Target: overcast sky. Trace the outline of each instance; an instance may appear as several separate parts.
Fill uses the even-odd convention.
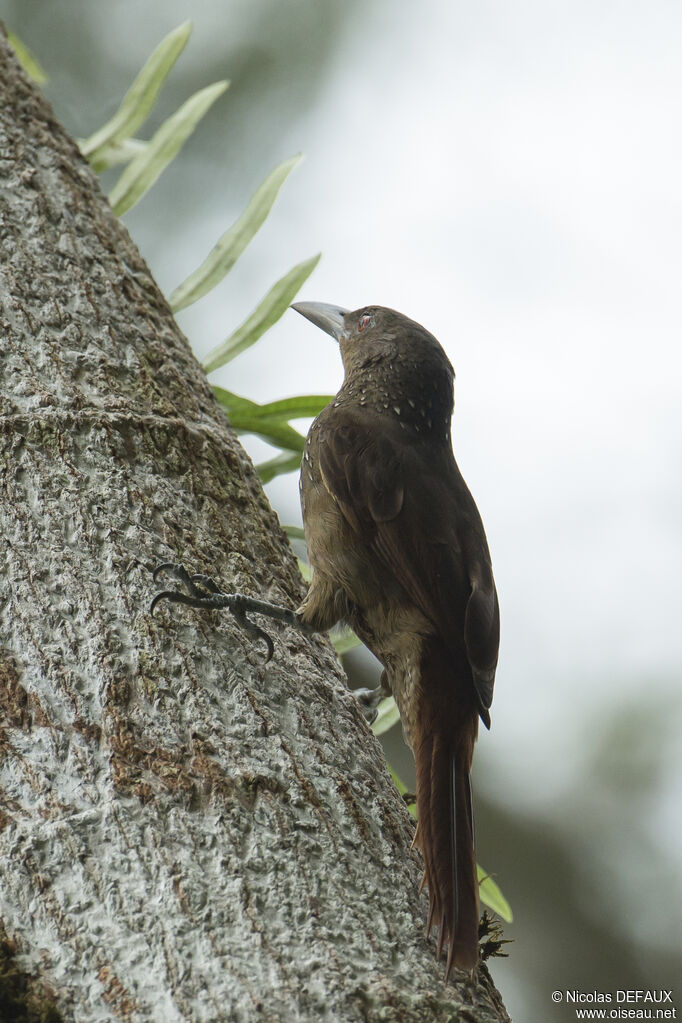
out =
[[[394,306],[425,324],[445,345],[457,372],[454,447],[487,525],[502,600],[503,642],[497,696],[495,746],[529,798],[541,795],[526,781],[538,771],[561,774],[561,759],[550,768],[544,743],[553,743],[558,716],[567,730],[647,684],[679,710],[678,685],[682,659],[680,349],[680,11],[668,3],[604,5],[601,16],[593,4],[487,3],[470,10],[432,0],[419,6],[375,3],[356,16],[313,108],[281,141],[282,155],[303,149],[307,156],[282,195],[270,229],[268,259],[253,252],[233,284],[181,320],[201,351],[211,348],[260,296],[270,262],[272,278],[297,259],[321,250],[324,258],[302,297],[355,307],[370,302]],[[338,352],[330,339],[290,313],[261,345],[216,376],[226,387],[267,398],[303,391],[334,391],[342,380]],[[270,488],[286,520],[296,515],[296,483],[289,477]],[[529,726],[541,732],[529,749],[522,740]]]

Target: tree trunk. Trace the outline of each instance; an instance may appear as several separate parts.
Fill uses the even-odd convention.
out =
[[[105,200],[92,173],[0,36],[0,195],[2,222],[0,381],[1,522],[0,687],[0,929],[7,969],[0,968],[0,1009],[7,1019],[309,1021],[507,1020],[486,968],[447,987],[424,928],[425,898],[417,895],[421,864],[411,848],[412,823],[387,774],[379,745],[362,720],[327,640],[275,628],[275,659],[269,664],[230,617],[163,603],[151,618],[152,566],[168,559],[214,575],[225,589],[240,590],[295,607],[304,592],[295,561],[250,462],[231,431],[150,273]]]

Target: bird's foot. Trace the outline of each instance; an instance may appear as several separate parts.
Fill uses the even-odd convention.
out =
[[[378,706],[381,701],[386,695],[381,684],[374,689],[364,688],[359,688],[352,691],[352,695],[356,700],[360,709],[368,724],[371,726],[377,718],[378,712]]]
[[[300,617],[294,611],[238,593],[223,593],[209,575],[197,574],[190,575],[182,565],[168,562],[160,564],[153,572],[154,581],[162,574],[173,576],[184,586],[186,590],[176,589],[163,590],[155,595],[150,606],[150,613],[153,613],[158,603],[163,600],[180,603],[200,609],[215,610],[228,610],[243,629],[255,642],[259,640],[264,642],[267,650],[266,663],[271,659],[274,651],[274,645],[270,635],[247,617],[247,613],[257,613],[295,627],[301,627]]]

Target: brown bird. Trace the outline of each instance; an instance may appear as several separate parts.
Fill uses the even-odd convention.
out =
[[[345,373],[343,387],[311,425],[303,455],[300,483],[302,511],[312,579],[306,599],[296,613],[236,595],[219,594],[211,582],[206,593],[178,566],[165,566],[190,585],[190,598],[171,590],[159,595],[200,606],[229,607],[252,633],[265,639],[272,653],[271,639],[245,618],[245,611],[256,611],[316,630],[327,630],[340,621],[346,621],[383,665],[382,686],[396,698],[406,739],[416,760],[418,829],[415,839],[422,851],[430,902],[427,931],[439,927],[438,956],[447,943],[446,980],[454,965],[471,971],[477,963],[479,914],[470,774],[479,716],[488,728],[499,642],[499,609],[486,537],[478,510],[454,460],[450,436],[455,374],[441,344],[421,326],[389,308],[371,306],[352,311],[321,303],[299,303],[292,307],[339,342]]]
[[[417,775],[418,842],[423,854],[430,901],[428,928],[439,925],[439,948],[448,943],[447,975],[453,964],[471,970],[478,959],[478,887],[474,854],[470,771],[479,715],[488,728],[499,642],[499,612],[488,547],[480,515],[455,462],[450,441],[454,372],[441,346],[423,327],[391,309],[373,306],[351,312],[319,303],[300,303],[293,308],[338,340],[346,374],[342,389],[312,424],[305,446],[300,480],[304,528],[313,577],[300,612],[302,623],[323,631],[344,619],[385,667],[383,680],[397,701],[405,736],[415,756]]]

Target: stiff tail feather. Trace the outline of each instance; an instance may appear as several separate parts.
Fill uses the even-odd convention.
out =
[[[435,924],[438,928],[438,959],[444,944],[448,945],[446,982],[454,965],[471,971],[478,961],[478,925],[479,919],[478,888],[474,851],[472,800],[469,773],[476,727],[475,718],[471,727],[452,736],[443,734],[433,719],[420,730],[419,741],[415,750],[417,777],[418,843],[422,851],[425,866],[424,879],[429,891],[428,935]]]

